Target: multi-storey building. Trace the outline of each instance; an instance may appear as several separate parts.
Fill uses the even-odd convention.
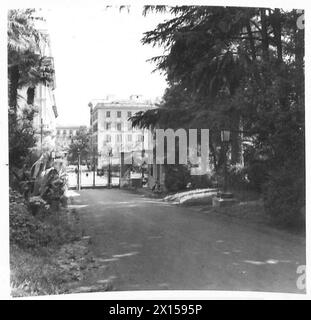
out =
[[[37,110],[33,120],[33,127],[34,127],[37,139],[37,150],[40,152],[51,151],[55,148],[56,126],[56,119],[58,115],[55,99],[54,91],[56,87],[55,74],[54,75],[52,81],[46,84],[42,83],[37,84],[35,88],[22,87],[18,92],[20,99],[19,103],[25,107],[27,107],[27,91],[31,88],[34,92],[34,96],[33,103]],[[54,70],[54,61],[52,55],[48,31],[40,29],[40,33],[45,34],[45,41],[40,42],[40,54],[45,57],[46,61],[49,60],[49,63]]]
[[[120,164],[121,152],[127,153],[136,152],[140,152],[148,148],[148,130],[145,129],[133,128],[129,118],[137,112],[155,108],[155,104],[150,100],[145,100],[139,95],[133,95],[128,99],[116,99],[112,97],[108,97],[104,100],[93,101],[89,104],[90,108],[90,121],[93,143],[98,160],[97,167],[102,167],[107,165],[110,160],[112,164]]]
[[[87,128],[85,127],[87,126],[57,126],[56,129],[56,135],[55,150],[63,156],[66,156],[73,137],[76,135],[78,130]]]

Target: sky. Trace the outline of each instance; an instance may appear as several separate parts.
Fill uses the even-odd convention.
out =
[[[165,80],[165,76],[157,71],[153,74],[156,65],[145,60],[163,53],[163,48],[142,45],[140,41],[144,32],[154,29],[158,24],[169,18],[168,14],[150,14],[145,17],[141,16],[142,7],[132,7],[129,13],[125,10],[119,12],[119,8],[69,7],[56,7],[43,11],[47,21],[47,27],[51,40],[51,48],[55,66],[56,86],[55,95],[59,116],[56,124],[63,125],[87,125],[89,121],[89,112],[88,103],[94,99],[102,99],[111,94],[121,98],[126,98],[133,94],[141,94],[148,99],[152,99],[162,96],[167,85]]]

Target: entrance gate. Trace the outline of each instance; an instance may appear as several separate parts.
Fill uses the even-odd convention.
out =
[[[87,168],[87,166],[80,166],[80,174],[78,174],[78,168],[69,166],[67,169],[68,185],[69,189],[78,189],[78,180],[80,180],[80,185],[82,189],[89,188],[105,188],[112,187],[114,188],[119,187],[120,182],[119,173],[115,172],[110,173],[111,178],[110,181],[110,186],[109,183],[109,170],[96,170],[95,172],[92,170]]]

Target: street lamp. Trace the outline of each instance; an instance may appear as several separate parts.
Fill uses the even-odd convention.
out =
[[[221,130],[221,141],[227,143],[230,141],[230,131],[228,130]]]
[[[230,131],[228,130],[221,130],[221,140],[223,145],[224,155],[224,179],[223,192],[221,193],[221,197],[231,197],[231,194],[228,193],[228,181],[227,162],[227,156],[228,146],[230,139]]]
[[[94,133],[93,128],[93,105],[90,101],[88,105],[88,106],[90,109],[90,119],[91,135],[91,139],[92,157],[92,161],[93,179],[93,188],[95,188],[95,166],[96,168],[95,161],[95,152],[96,152],[93,139],[94,139],[93,136]]]
[[[78,147],[77,151],[78,157],[78,165],[77,180],[77,189],[80,190],[81,190],[81,179],[80,164],[80,150]]]
[[[221,130],[221,136],[222,148],[224,155],[224,179],[223,190],[217,193],[217,196],[212,198],[212,202],[213,206],[229,206],[235,203],[237,201],[234,198],[232,193],[228,192],[228,182],[227,161],[227,153],[229,145],[230,139],[230,131],[228,130]]]
[[[144,129],[143,129],[141,138],[142,146],[142,150],[141,154],[142,158],[142,163],[141,167],[142,171],[142,183],[144,179],[144,170],[145,160],[144,162],[145,158],[144,160],[145,156],[145,148],[144,141],[145,143],[144,134]]]
[[[77,188],[79,190],[81,190],[81,151],[80,146],[82,146],[82,139],[78,139],[77,142],[77,147],[78,163],[78,168],[77,177],[78,181]]]
[[[96,163],[96,159],[95,155],[96,151],[92,140],[91,144],[92,148],[92,168],[91,168],[93,172],[93,188],[95,188],[95,177]]]
[[[108,165],[108,188],[111,188],[111,168],[112,156],[113,156],[112,152],[112,148],[110,147],[108,151],[109,162]]]
[[[142,174],[142,181],[144,178],[144,171],[146,163],[145,158],[145,149],[142,149],[142,162],[141,166]]]

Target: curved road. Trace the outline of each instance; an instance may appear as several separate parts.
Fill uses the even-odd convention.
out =
[[[296,283],[298,276],[296,272],[298,265],[305,265],[305,245],[303,239],[290,234],[247,225],[227,217],[210,215],[195,208],[180,207],[130,192],[121,190],[96,189],[98,190],[81,190],[73,199],[72,205],[79,214],[85,234],[91,236],[91,249],[102,265],[87,278],[87,284],[103,283],[108,280],[112,282],[114,290],[157,290],[168,289],[191,290],[195,289],[268,291],[275,292],[303,292],[297,289]]]

